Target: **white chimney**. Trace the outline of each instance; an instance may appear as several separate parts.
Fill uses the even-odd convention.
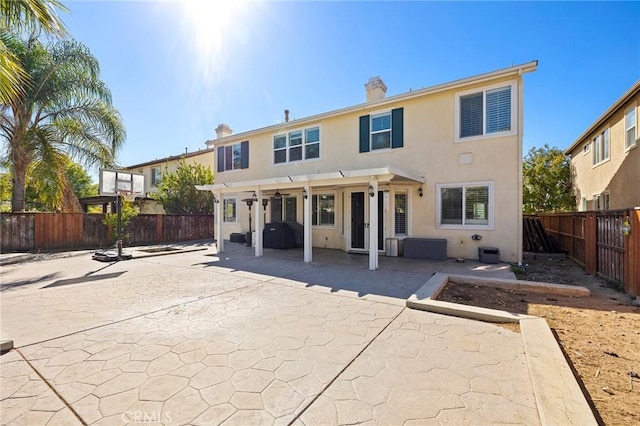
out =
[[[228,125],[224,123],[220,123],[216,129],[215,128],[216,134],[216,138],[218,139],[223,138],[227,136],[229,136],[233,133],[232,129]]]
[[[379,76],[369,78],[367,85],[365,83],[366,95],[366,102],[371,102],[383,99],[385,98],[387,87],[384,83]]]

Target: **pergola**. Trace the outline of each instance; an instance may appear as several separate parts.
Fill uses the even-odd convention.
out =
[[[377,168],[352,170],[343,170],[331,172],[278,177],[247,181],[223,182],[210,185],[196,185],[197,190],[210,191],[214,194],[215,200],[217,247],[219,252],[224,252],[222,207],[220,201],[224,195],[242,192],[254,192],[257,207],[261,205],[265,191],[302,189],[303,195],[304,242],[304,262],[312,262],[312,226],[312,208],[311,197],[315,188],[328,186],[337,187],[343,187],[357,185],[368,185],[368,192],[373,203],[378,203],[378,186],[383,183],[402,182],[425,183],[425,177],[390,166]],[[378,267],[378,209],[369,209],[369,269],[375,271]],[[255,245],[255,257],[263,256],[263,244],[261,232],[256,232]],[[255,214],[255,228],[260,230],[263,225],[261,215]]]

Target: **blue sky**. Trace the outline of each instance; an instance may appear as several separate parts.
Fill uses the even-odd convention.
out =
[[[525,75],[525,150],[546,144],[564,149],[640,77],[640,2],[299,2],[187,1],[66,1],[72,13],[62,16],[73,37],[88,46],[101,63],[102,77],[112,91],[114,103],[121,113],[127,129],[127,141],[119,156],[119,164],[126,166],[205,148],[205,141],[214,138],[218,123],[228,123],[236,133],[274,124],[283,119],[283,110],[288,108],[295,119],[364,102],[364,85],[370,76],[380,75],[388,87],[389,96],[538,59],[538,71]]]

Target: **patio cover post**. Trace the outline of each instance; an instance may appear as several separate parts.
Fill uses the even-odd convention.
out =
[[[259,257],[263,256],[263,236],[262,229],[264,225],[261,223],[263,219],[262,215],[259,210],[259,206],[262,206],[262,199],[263,197],[262,192],[259,188],[256,192],[257,196],[256,208],[255,223],[255,234],[256,232],[255,241],[255,256]]]
[[[372,179],[369,184],[372,189],[368,190],[373,192],[373,196],[370,196],[369,211],[369,270],[376,270],[378,267],[378,196],[378,180]]]
[[[304,190],[306,191],[307,197],[303,198],[304,212],[304,262],[309,263],[312,261],[312,198],[311,187],[308,181],[305,185]]]
[[[218,202],[214,203],[215,207],[216,233],[217,252],[219,253],[223,252],[224,248],[223,225],[223,217],[222,217],[224,209],[224,200],[219,191],[215,193],[216,201]]]

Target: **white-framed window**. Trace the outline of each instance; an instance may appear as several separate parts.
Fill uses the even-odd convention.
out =
[[[279,199],[272,197],[270,205],[271,205],[271,222],[290,221],[297,221],[297,197],[293,196],[283,196]]]
[[[628,149],[637,145],[637,118],[636,107],[634,106],[626,112],[625,117],[625,149]]]
[[[304,152],[304,156],[305,160],[311,159],[315,159],[320,157],[320,130],[318,126],[313,128],[307,129],[305,131]]]
[[[594,210],[609,210],[610,208],[610,193],[607,191],[599,194],[595,194],[593,195],[594,205]]]
[[[466,229],[493,229],[494,205],[493,182],[476,182],[472,183],[437,184],[437,228]]]
[[[335,226],[335,194],[320,194],[312,194],[312,226]]]
[[[391,134],[392,128],[391,111],[385,113],[373,115],[370,116],[371,121],[370,125],[371,131],[371,143],[370,150],[372,151],[382,149],[391,149]]]
[[[222,146],[217,148],[217,172],[222,172],[226,171],[244,169],[248,168],[249,162],[249,141],[245,141],[239,143]]]
[[[516,130],[515,87],[514,83],[509,83],[490,87],[462,92],[455,95],[456,134],[456,141],[465,141],[470,139],[514,134]]]
[[[408,198],[406,192],[395,192],[394,199],[394,231],[396,236],[404,236],[408,235]]]
[[[404,147],[404,107],[400,107],[389,110],[382,110],[373,112],[359,117],[359,153],[384,152],[390,150]]]
[[[610,193],[608,192],[603,192],[601,196],[601,206],[602,210],[609,210],[610,208]]]
[[[586,211],[587,209],[587,198],[584,196],[582,196],[581,199],[580,211]]]
[[[225,197],[223,203],[223,222],[237,222],[237,197],[233,196],[234,197]]]
[[[273,140],[274,164],[303,161],[312,159],[316,159],[320,157],[320,128],[317,126],[311,128],[296,130],[283,134],[274,135]]]
[[[607,128],[593,139],[592,144],[593,145],[592,152],[592,162],[594,166],[606,161],[610,158],[610,133],[608,128]]]
[[[159,167],[155,167],[151,168],[151,186],[155,187],[159,185],[161,181],[161,168]]]

